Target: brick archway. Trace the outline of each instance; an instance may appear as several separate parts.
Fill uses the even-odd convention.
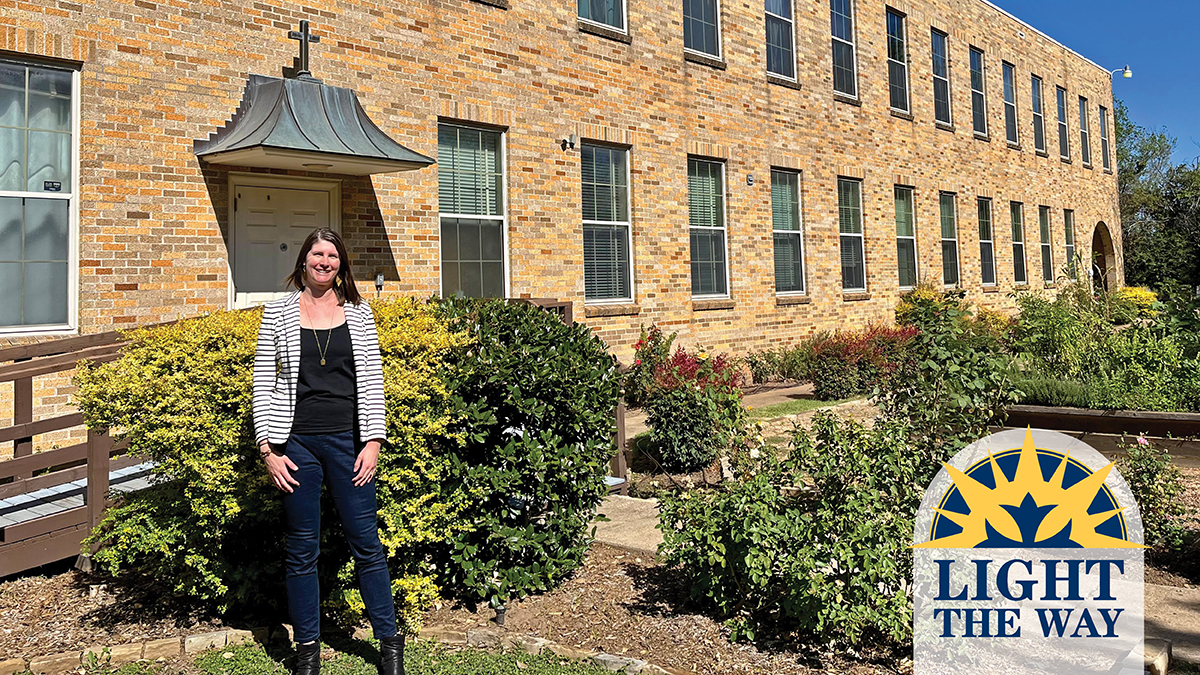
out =
[[[1092,245],[1090,273],[1094,290],[1114,291],[1119,282],[1114,244],[1108,228],[1104,222],[1099,222],[1095,227],[1092,239]]]

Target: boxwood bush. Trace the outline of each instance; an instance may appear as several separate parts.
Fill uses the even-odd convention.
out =
[[[371,302],[378,326],[387,396],[387,440],[377,473],[381,538],[387,550],[401,621],[410,632],[440,591],[502,601],[550,587],[581,562],[588,519],[601,497],[608,459],[614,450],[611,430],[618,379],[602,343],[580,327],[566,327],[556,317],[531,306],[499,302],[439,304],[402,300]],[[278,494],[269,483],[255,447],[251,416],[251,369],[261,311],[220,312],[161,328],[135,330],[119,361],[79,368],[77,400],[89,426],[128,440],[131,453],[157,462],[155,485],[122,498],[86,543],[104,545],[94,558],[103,572],[140,574],[162,585],[164,593],[226,612],[274,613],[282,610],[284,522]],[[350,553],[338,527],[328,527],[322,540],[321,583],[327,609],[350,620],[362,617]],[[338,522],[327,503],[323,520]]]

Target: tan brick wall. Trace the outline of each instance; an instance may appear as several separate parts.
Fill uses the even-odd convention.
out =
[[[978,0],[939,0],[890,4],[908,13],[912,121],[888,113],[884,2],[859,0],[857,10],[859,106],[836,101],[832,89],[828,2],[797,1],[796,42],[799,90],[766,82],[762,3],[722,2],[724,70],[684,59],[681,7],[677,0],[630,0],[630,45],[579,30],[572,3],[514,0],[508,10],[466,0],[382,4],[317,0],[303,8],[278,1],[193,3],[103,0],[82,3],[0,0],[0,50],[82,61],[79,321],[82,333],[167,320],[227,306],[228,167],[201,166],[192,147],[224,123],[238,105],[248,73],[278,75],[296,51],[285,32],[307,17],[324,40],[313,48],[313,73],[329,84],[354,88],[376,124],[411,149],[435,157],[437,120],[457,120],[506,127],[510,275],[513,296],[564,298],[625,359],[641,325],[654,322],[680,332],[682,342],[738,351],[785,343],[815,331],[889,320],[897,295],[892,191],[897,175],[915,187],[920,273],[940,276],[938,189],[958,192],[962,278],[973,300],[1002,309],[1011,307],[1012,269],[1008,201],[1025,202],[1028,276],[1039,280],[1036,205],[1053,205],[1056,267],[1063,262],[1062,208],[1075,209],[1078,251],[1087,252],[1095,223],[1106,222],[1120,248],[1116,177],[1101,170],[1097,105],[1112,109],[1108,74]],[[343,229],[363,280],[385,271],[387,292],[426,296],[438,292],[437,176],[433,169],[343,180]],[[585,317],[578,149],[562,151],[558,140],[570,135],[630,145],[636,316]],[[688,152],[725,158],[732,309],[695,310],[690,293],[686,169]],[[777,306],[774,292],[769,170],[772,164],[802,169],[808,303]],[[841,290],[837,225],[836,176],[862,177],[869,299],[847,301]],[[930,25],[950,33],[954,132],[934,127],[929,55]],[[994,198],[998,293],[982,293],[974,202],[982,194]],[[986,50],[990,141],[974,140],[970,131],[968,44]],[[1000,61],[1015,63],[1022,148],[1005,144]],[[1048,158],[1033,153],[1029,73],[1044,78]],[[1067,86],[1073,164],[1058,160],[1053,93],[1056,85]],[[1080,166],[1077,97],[1090,99],[1093,169]]]

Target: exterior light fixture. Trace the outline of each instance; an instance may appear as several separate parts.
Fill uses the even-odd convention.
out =
[[[1125,79],[1130,79],[1134,76],[1128,64],[1122,69],[1116,69],[1110,72],[1110,76],[1114,75],[1119,72],[1120,72]]]

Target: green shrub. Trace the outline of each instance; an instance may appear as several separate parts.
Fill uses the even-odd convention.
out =
[[[728,441],[728,433],[722,422],[723,414],[715,398],[702,387],[692,386],[663,390],[653,397],[647,407],[647,425],[651,428],[650,442],[663,470],[669,473],[688,473],[706,468],[713,464]]]
[[[794,433],[792,455],[783,462],[764,452],[756,463],[739,462],[739,481],[720,490],[665,495],[661,502],[662,556],[686,578],[693,599],[713,609],[734,631],[734,637],[754,639],[796,631],[841,645],[856,645],[883,638],[900,643],[911,637],[911,601],[903,589],[911,574],[912,556],[908,547],[923,483],[940,465],[926,452],[909,442],[906,425],[895,421],[883,422],[870,431],[857,422],[841,420],[828,413],[818,413],[810,433],[800,428]],[[810,482],[815,494],[811,499],[796,496],[797,488]]]
[[[1144,539],[1152,557],[1178,552],[1187,537],[1185,526],[1195,513],[1180,499],[1185,489],[1182,472],[1171,460],[1169,453],[1143,437],[1139,437],[1135,442],[1122,447],[1126,454],[1117,463],[1117,468],[1129,486],[1139,506],[1144,529]]]
[[[986,434],[988,428],[1003,422],[1006,406],[1019,398],[1010,375],[1012,368],[1009,358],[1000,351],[992,338],[971,331],[962,291],[953,291],[938,297],[913,297],[907,322],[920,331],[907,343],[908,358],[901,368],[882,378],[876,392],[881,411],[885,418],[910,421],[914,429],[914,444],[928,447],[938,456],[950,457],[954,452]]]
[[[567,327],[550,314],[524,304],[454,302],[441,305],[402,300],[372,302],[382,350],[388,436],[377,471],[380,536],[388,554],[400,622],[411,633],[439,591],[502,601],[552,586],[582,561],[586,526],[603,493],[603,481],[613,449],[611,432],[619,378],[603,344],[582,326]],[[126,571],[157,580],[168,594],[225,611],[277,614],[283,602],[283,519],[278,492],[269,483],[255,447],[251,417],[251,369],[261,311],[219,312],[162,328],[135,330],[119,361],[79,368],[77,398],[90,428],[108,428],[127,440],[132,454],[158,462],[156,484],[125,497],[111,509],[87,543],[103,543],[94,560],[109,575]],[[327,528],[322,541],[321,585],[326,609],[339,618],[362,619],[349,549],[338,528]],[[338,521],[331,509],[321,516],[328,522]]]
[[[442,579],[461,594],[488,601],[493,607],[550,589],[583,563],[590,541],[587,527],[606,490],[604,479],[615,450],[615,410],[620,388],[620,374],[604,343],[585,324],[565,325],[555,316],[529,304],[486,301],[451,300],[438,306],[452,331],[470,335],[470,348],[459,356],[449,380],[453,417],[447,447],[451,459],[450,480],[470,501],[462,516],[473,528],[456,537],[447,556],[441,561]]]
[[[642,326],[640,339],[634,344],[635,357],[634,362],[625,377],[623,395],[627,405],[632,408],[641,408],[647,403],[654,387],[656,374],[672,357],[672,346],[677,334],[664,335],[660,328],[652,324],[649,330]]]
[[[1027,379],[1020,379],[1015,382],[1015,386],[1022,393],[1020,403],[1032,405],[1059,406],[1085,408],[1091,407],[1092,399],[1086,386],[1078,382],[1048,377],[1034,377]]]

